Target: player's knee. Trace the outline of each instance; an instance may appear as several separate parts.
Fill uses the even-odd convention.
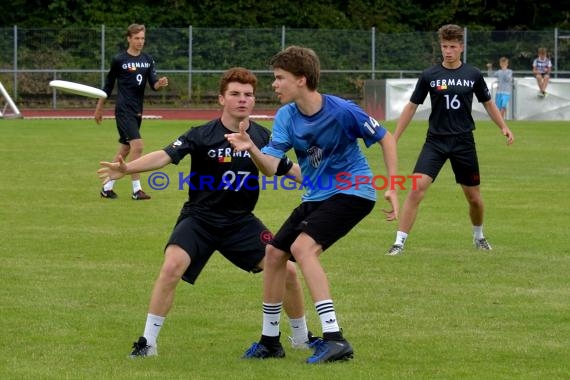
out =
[[[176,280],[180,279],[182,275],[190,265],[191,260],[188,254],[180,247],[176,245],[169,245],[166,250],[164,261],[161,270],[160,277],[165,280],[170,281]]]
[[[265,252],[265,261],[266,265],[277,265],[287,260],[286,253],[270,244],[269,243],[266,247]]]

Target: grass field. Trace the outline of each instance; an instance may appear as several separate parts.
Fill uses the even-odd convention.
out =
[[[216,255],[194,287],[182,283],[159,340],[159,357],[142,360],[126,359],[132,343],[143,331],[150,291],[162,261],[162,249],[187,194],[173,185],[162,191],[151,191],[143,178],[143,186],[154,198],[146,203],[129,200],[130,181],[122,180],[115,186],[120,198],[115,201],[99,199],[98,161],[111,159],[116,147],[116,129],[111,119],[98,126],[91,120],[23,120],[0,120],[0,277],[1,333],[0,378],[9,379],[417,379],[570,379],[570,216],[570,125],[566,122],[510,122],[517,139],[515,145],[507,148],[495,125],[481,121],[476,132],[482,175],[482,192],[486,205],[486,234],[495,249],[490,253],[476,252],[471,245],[471,230],[465,201],[447,165],[427,195],[402,257],[388,257],[383,254],[392,242],[397,225],[385,222],[381,216],[382,201],[377,204],[377,210],[321,258],[328,272],[340,323],[355,349],[354,361],[314,367],[303,363],[309,352],[288,351],[286,360],[241,361],[241,353],[260,336],[262,277],[242,272]],[[274,230],[299,201],[299,191],[263,191],[256,213]],[[144,120],[143,131],[147,152],[162,148],[196,122]],[[425,122],[414,122],[399,144],[400,172],[409,175],[425,134]],[[366,151],[377,173],[384,174],[378,147]],[[163,170],[172,178],[189,171],[187,159],[178,166],[171,165]],[[319,334],[320,327],[308,295],[306,301],[310,328]],[[283,336],[288,335],[288,323],[284,323]]]

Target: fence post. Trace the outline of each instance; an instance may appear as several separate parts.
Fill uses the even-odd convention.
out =
[[[467,57],[468,45],[467,41],[468,41],[467,35],[468,31],[467,27],[465,27],[464,30],[464,44],[463,61],[465,63],[467,63]]]
[[[17,77],[18,69],[18,57],[17,59],[18,53],[17,55],[18,49],[18,30],[16,25],[14,25],[13,30],[13,41],[14,39],[13,48],[13,65],[14,69],[13,76],[14,87],[13,91],[14,101],[18,101],[18,81]]]
[[[105,38],[105,26],[103,23],[101,26],[101,39],[100,37],[101,43],[101,61],[100,65],[101,71],[100,78],[101,76],[101,88],[103,88],[105,80],[105,43],[106,45]]]
[[[192,63],[193,52],[192,48],[193,42],[193,30],[191,24],[188,28],[188,56],[188,63],[189,61],[188,68],[188,100],[190,104],[192,100],[192,69],[193,61]]]
[[[286,32],[284,24],[281,29],[281,50],[283,50],[285,49],[286,39]]]
[[[371,67],[372,71],[371,74],[371,79],[374,80],[375,78],[375,59],[376,55],[375,48],[375,29],[374,25],[371,29]]]

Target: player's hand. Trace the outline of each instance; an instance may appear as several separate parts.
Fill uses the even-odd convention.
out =
[[[166,77],[160,77],[158,81],[158,88],[163,87],[169,86],[168,85],[168,78]]]
[[[397,194],[396,190],[387,190],[384,194],[385,199],[391,206],[391,210],[382,209],[386,217],[386,221],[393,221],[398,219],[399,211],[399,203]]]
[[[97,110],[99,109],[95,110],[94,116],[95,122],[100,125],[103,118],[103,114],[102,110]]]
[[[127,170],[127,166],[123,158],[119,156],[119,162],[100,162],[101,168],[97,172],[100,179],[102,180],[103,184],[107,183],[111,180],[116,180],[121,178],[125,175]]]
[[[503,135],[506,137],[507,141],[507,145],[510,145],[514,143],[514,135],[508,127],[502,130]]]
[[[250,149],[253,145],[253,143],[250,137],[246,131],[246,122],[242,120],[239,124],[239,132],[235,133],[227,134],[224,135],[227,140],[231,144],[235,151],[246,151]]]

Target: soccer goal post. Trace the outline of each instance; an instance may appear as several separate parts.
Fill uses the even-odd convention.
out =
[[[0,104],[2,109],[0,109],[0,118],[21,118],[22,116],[18,108],[10,96],[1,82],[0,83]]]

